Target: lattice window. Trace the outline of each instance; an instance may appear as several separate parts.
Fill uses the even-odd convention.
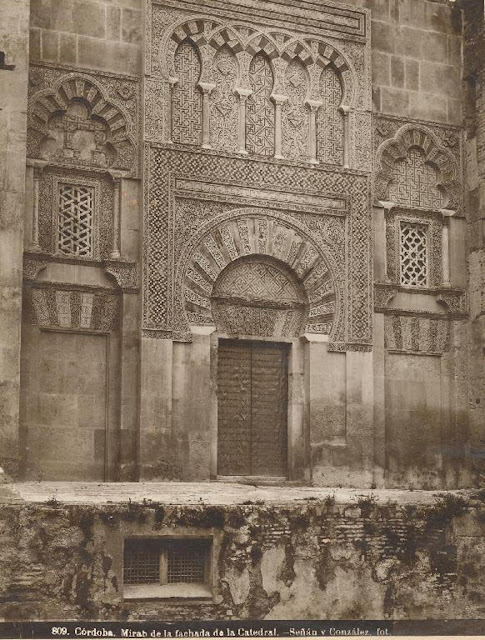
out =
[[[93,256],[94,220],[94,198],[95,194],[94,187],[68,184],[59,184],[59,193],[58,225],[57,232],[57,250],[60,254],[73,256],[88,257]]]
[[[428,252],[427,248],[428,240],[428,225],[402,221],[400,224],[400,282],[404,285],[423,287],[427,286],[428,280]]]
[[[251,60],[249,72],[252,93],[248,100],[246,125],[247,147],[247,152],[269,156],[274,154],[274,132],[275,122],[274,105],[270,98],[273,90],[274,80],[270,62],[264,54],[259,53]]]
[[[124,584],[129,585],[140,585],[157,584],[161,585],[185,583],[202,585],[208,583],[210,555],[210,540],[204,539],[156,540],[134,539],[125,541],[124,556]]]
[[[342,87],[339,77],[332,67],[328,66],[322,72],[320,80],[320,97],[323,102],[323,104],[318,111],[317,118],[317,157],[322,162],[335,165],[343,165],[343,116],[339,109],[342,98]]]
[[[409,150],[406,158],[396,162],[393,172],[393,178],[389,187],[389,200],[398,204],[412,207],[416,206],[431,209],[439,209],[443,207],[444,203],[443,195],[437,187],[438,179],[438,171],[426,161],[423,152],[418,148],[413,147]]]
[[[172,96],[172,141],[179,143],[197,145],[201,144],[202,128],[202,95],[197,85],[201,74],[201,63],[198,52],[194,44],[189,41],[184,41],[178,48],[175,55],[174,68],[178,80],[173,89]]]

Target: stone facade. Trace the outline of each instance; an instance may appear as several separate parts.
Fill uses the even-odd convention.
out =
[[[218,461],[221,415],[236,410],[221,390],[218,352],[225,339],[254,344],[277,343],[286,349],[283,430],[286,434],[287,480],[322,485],[434,488],[473,486],[480,482],[482,348],[478,346],[483,268],[479,238],[480,120],[479,84],[462,92],[462,78],[478,77],[475,49],[481,47],[481,33],[473,27],[477,3],[369,1],[288,4],[285,10],[246,0],[235,8],[218,0],[154,2],[31,1],[28,82],[26,40],[4,44],[14,66],[0,73],[20,88],[10,91],[13,110],[26,111],[24,147],[16,146],[26,166],[4,181],[6,191],[25,212],[21,219],[5,218],[7,296],[14,306],[4,330],[9,377],[3,389],[2,462],[13,477],[64,480],[70,475],[51,466],[49,449],[66,455],[85,480],[210,480],[222,475]],[[262,416],[248,402],[249,432],[257,433]],[[19,342],[20,269],[23,262],[22,347]],[[19,36],[25,37],[26,15],[11,14]],[[76,370],[84,352],[92,353],[85,371]],[[97,459],[96,472],[80,468],[90,458]],[[8,120],[14,140],[21,118]]]
[[[0,322],[0,466],[13,481],[157,482],[214,481],[370,489],[445,490],[483,487],[485,403],[485,241],[482,210],[485,136],[483,10],[480,0],[239,0],[4,0],[5,17],[0,28],[0,294],[4,302]],[[288,561],[287,531],[299,526],[273,514],[280,545],[260,556],[266,593],[287,593],[279,599],[260,599],[259,577],[244,548],[239,557],[225,549],[221,566],[235,577],[234,594],[221,586],[216,605],[204,615],[277,616],[313,551],[298,540],[298,558]],[[430,612],[428,603],[402,610],[390,605],[384,567],[371,564],[361,571],[385,576],[372,584],[379,606],[350,604],[339,615],[411,615]],[[103,513],[88,514],[85,535],[91,540],[96,519],[98,553],[108,536]],[[94,614],[121,610],[115,585],[106,600],[86,601]],[[335,522],[322,532],[311,513],[307,523],[318,540],[339,539]],[[65,611],[75,616],[77,573],[66,588]],[[295,607],[294,617],[329,616],[330,603],[305,610]],[[114,545],[129,534],[117,525]],[[98,558],[89,568],[101,580]],[[222,550],[227,531],[216,535]],[[80,537],[75,526],[65,536]],[[322,594],[327,588],[315,573]]]

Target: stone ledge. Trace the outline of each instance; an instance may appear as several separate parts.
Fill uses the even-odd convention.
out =
[[[331,500],[338,504],[356,504],[361,499],[374,500],[378,506],[390,503],[403,504],[434,504],[437,496],[443,495],[443,491],[384,489],[373,490],[365,489],[309,487],[297,487],[286,484],[278,486],[259,486],[235,483],[211,482],[191,483],[179,482],[125,483],[35,482],[25,482],[0,486],[0,502],[12,502],[37,503],[81,504],[92,505],[133,503],[154,502],[170,505],[205,505],[282,504]],[[473,491],[448,491],[447,494],[461,495],[465,498],[470,497]],[[8,489],[4,498],[3,489]]]

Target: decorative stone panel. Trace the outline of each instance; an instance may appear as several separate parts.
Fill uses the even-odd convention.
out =
[[[376,159],[375,196],[376,201],[390,201],[403,207],[433,210],[445,208],[456,211],[458,216],[462,214],[461,161],[461,141],[459,129],[448,126],[431,125],[418,122],[404,122],[400,119],[389,117],[379,116],[375,118],[374,137]]]
[[[145,108],[144,289],[143,327],[145,335],[190,340],[189,325],[213,323],[212,290],[219,274],[231,262],[254,254],[283,261],[303,285],[309,302],[306,330],[330,335],[332,350],[370,349],[372,335],[370,174],[372,170],[371,143],[371,85],[369,13],[366,9],[339,8],[323,2],[321,18],[315,19],[314,6],[305,1],[283,13],[268,10],[264,4],[243,0],[237,6],[210,0],[171,0],[147,3]],[[183,121],[191,130],[180,135]],[[181,90],[188,91],[181,105]],[[301,244],[290,248],[297,237]]]
[[[392,315],[385,316],[385,347],[390,352],[415,353],[425,355],[440,355],[449,350],[450,334],[450,323],[448,318],[441,318],[412,315]]]
[[[59,327],[67,329],[73,329],[109,332],[117,329],[119,324],[119,297],[114,293],[107,291],[49,286],[41,287],[35,286],[24,289],[24,298],[23,321],[27,324],[36,325],[43,328],[52,328]]]
[[[28,136],[27,157],[46,160],[51,164],[88,169],[95,168],[108,168],[127,171],[130,175],[137,175],[139,168],[139,89],[137,80],[104,73],[94,76],[90,73],[48,66],[31,65],[29,79]]]

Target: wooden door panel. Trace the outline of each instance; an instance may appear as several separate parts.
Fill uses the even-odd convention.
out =
[[[250,475],[251,407],[251,346],[240,346],[224,345],[219,348],[218,367],[218,395],[219,399],[218,420],[218,473],[222,475]]]
[[[266,343],[234,343],[230,341],[221,341],[219,349],[218,376],[218,471],[220,475],[287,476],[287,403],[288,399],[287,370],[287,350],[285,345]]]

